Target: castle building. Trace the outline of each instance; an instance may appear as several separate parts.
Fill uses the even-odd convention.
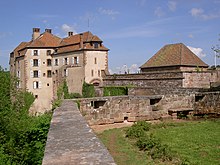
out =
[[[70,93],[82,93],[82,86],[84,81],[91,84],[98,85],[102,85],[102,72],[108,70],[108,49],[104,46],[100,38],[90,32],[86,32],[78,34],[73,34],[73,32],[68,32],[68,36],[65,38],[61,38],[52,34],[52,29],[45,29],[45,33],[40,33],[40,28],[33,28],[32,40],[28,42],[21,42],[10,54],[10,71],[11,75],[16,76],[18,79],[17,87],[30,92],[36,97],[35,101],[31,109],[31,113],[44,113],[52,108],[52,103],[56,97],[58,87],[63,80],[67,80],[68,87]]]

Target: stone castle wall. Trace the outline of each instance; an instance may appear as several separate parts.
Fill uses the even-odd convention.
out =
[[[197,94],[196,97],[194,107],[194,113],[197,114],[208,114],[219,115],[220,117],[220,93],[219,91],[217,92],[202,92]]]
[[[181,87],[182,85],[182,79],[184,78],[182,72],[178,72],[160,73],[157,72],[153,73],[149,73],[131,74],[122,74],[116,75],[118,74],[110,75],[106,75],[106,76],[103,80],[103,85],[106,86],[128,86],[147,87],[160,86],[167,87],[165,86]]]
[[[174,88],[188,88],[210,88],[211,83],[215,82],[220,81],[220,71],[218,70],[211,70],[209,71],[186,71],[154,72],[149,72],[137,74],[122,74],[106,75],[106,76],[103,81],[103,85],[106,86],[127,86],[155,88],[168,88],[171,90]]]
[[[142,120],[155,120],[160,119],[164,116],[168,115],[168,109],[176,109],[180,108],[180,109],[184,108],[193,109],[194,95],[165,95],[167,96],[159,95],[155,95],[153,96],[131,96],[99,97],[95,98],[79,99],[80,106],[80,110],[82,114],[90,125],[106,124],[110,124],[120,122],[128,121],[132,122]]]

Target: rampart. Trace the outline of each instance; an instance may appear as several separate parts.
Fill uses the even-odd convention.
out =
[[[82,114],[90,125],[106,124],[110,124],[114,123],[127,121],[132,122],[142,120],[155,120],[162,119],[168,115],[168,110],[171,109],[183,109],[181,108],[193,109],[193,103],[196,95],[192,94],[190,95],[165,95],[143,96],[128,96],[106,97],[99,97],[95,98],[79,99],[80,110]]]
[[[103,85],[106,86],[125,86],[144,87],[148,87],[155,88],[153,87],[161,88],[165,87],[170,89],[175,88],[210,88],[211,83],[215,82],[220,81],[220,71],[218,70],[210,70],[206,71],[181,71],[159,72],[148,72],[136,74],[120,74],[106,75],[104,79],[103,80]]]

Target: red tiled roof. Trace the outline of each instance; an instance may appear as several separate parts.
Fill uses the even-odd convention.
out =
[[[103,50],[109,50],[103,45],[102,44],[102,40],[98,37],[90,32],[84,32],[84,33],[73,35],[67,37],[62,40],[59,47],[58,48],[57,53],[62,53],[67,52],[74,51],[82,49],[86,49]],[[100,46],[99,47],[94,49],[94,46],[89,43],[91,42],[97,42],[102,45]],[[81,38],[83,43],[83,48],[80,47],[80,42]]]
[[[13,52],[16,54],[14,54],[15,56],[16,57],[20,56],[18,51],[23,49],[30,43],[28,42],[21,42],[14,50]]]
[[[58,37],[48,32],[44,32],[44,33],[39,36],[39,37],[34,40],[32,40],[28,46],[29,47],[55,47],[59,46],[60,42],[61,42],[61,38]]]
[[[108,51],[108,49],[103,45],[102,44],[102,40],[98,37],[90,32],[85,32],[80,34],[72,35],[68,37],[62,39],[48,32],[43,32],[39,37],[34,40],[32,40],[29,42],[22,42],[14,51],[17,56],[20,54],[25,54],[26,50],[26,48],[44,48],[48,47],[57,48],[57,53],[62,53],[66,52],[75,51],[83,49],[87,49],[102,50]],[[99,47],[98,48],[94,48],[94,46],[89,43],[91,42],[97,42],[99,43]],[[80,42],[82,38],[83,44],[83,48],[80,47]]]
[[[205,63],[188,48],[183,44],[181,43],[177,43],[179,44],[172,44],[166,45],[162,48],[153,56],[144,64],[139,68],[141,68],[163,67],[168,66],[194,66],[203,67],[207,67],[209,66]]]

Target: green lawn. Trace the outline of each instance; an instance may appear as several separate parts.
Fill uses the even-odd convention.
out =
[[[220,120],[198,121],[189,122],[173,123],[164,123],[152,125],[150,131],[155,136],[161,140],[163,144],[167,144],[177,159],[182,161],[186,164],[199,165],[220,165]],[[103,142],[109,150],[118,165],[128,165],[155,164],[179,164],[180,161],[167,162],[163,162],[156,160],[151,160],[147,154],[142,151],[139,151],[137,147],[134,144],[135,142],[125,137],[125,131],[127,128],[121,129],[114,129],[106,131],[99,135],[99,136]]]

